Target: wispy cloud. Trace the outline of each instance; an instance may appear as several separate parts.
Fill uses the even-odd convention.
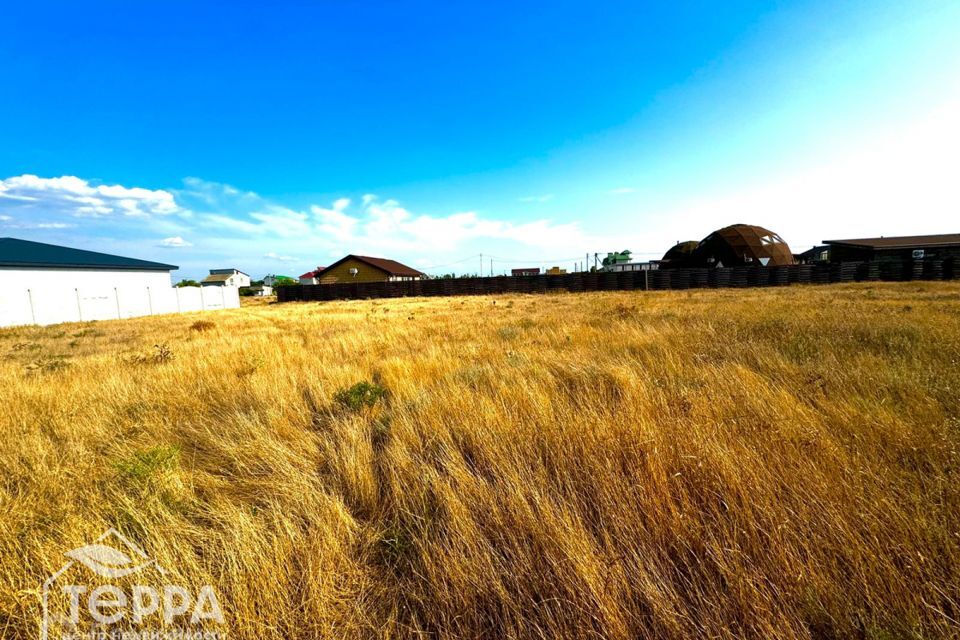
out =
[[[618,188],[612,189],[607,192],[610,195],[623,195],[633,193],[636,191],[633,187],[620,187]]]
[[[544,194],[540,195],[535,195],[527,196],[519,198],[519,202],[526,203],[544,203],[549,201],[554,198],[554,194]]]
[[[159,246],[169,248],[184,248],[194,246],[189,242],[179,236],[174,236],[163,239],[159,242]]]
[[[292,256],[284,255],[277,254],[276,252],[269,252],[262,255],[267,259],[286,263],[299,262],[300,259]]]

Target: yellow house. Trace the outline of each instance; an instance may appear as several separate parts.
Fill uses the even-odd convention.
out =
[[[353,282],[374,282],[414,280],[426,277],[424,273],[392,260],[351,254],[330,265],[320,273],[320,284],[348,283]]]

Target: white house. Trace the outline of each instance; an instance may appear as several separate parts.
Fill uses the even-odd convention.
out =
[[[200,284],[204,286],[221,286],[248,287],[251,283],[251,279],[249,275],[236,269],[212,269],[209,274]]]
[[[239,307],[238,288],[227,288],[206,292],[197,287],[173,288],[171,284],[171,272],[179,268],[173,265],[11,238],[0,238],[0,327],[19,325],[115,319],[169,313]]]

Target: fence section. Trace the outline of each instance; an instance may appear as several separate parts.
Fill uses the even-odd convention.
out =
[[[918,261],[899,263],[856,262],[768,267],[742,267],[707,269],[681,269],[588,273],[584,272],[556,275],[418,280],[401,282],[351,283],[316,285],[291,285],[277,288],[278,302],[313,301],[418,296],[452,296],[509,293],[543,293],[549,291],[564,290],[572,292],[609,290],[658,290],[708,288],[788,286],[794,284],[819,284],[884,280],[891,281],[955,279],[960,277],[960,268],[951,261]]]
[[[46,325],[67,322],[119,319],[163,314],[213,310],[229,308],[240,308],[239,289],[235,287],[222,287],[142,288],[127,287],[123,288],[67,288],[57,289],[43,288],[0,291],[0,327],[34,324]]]

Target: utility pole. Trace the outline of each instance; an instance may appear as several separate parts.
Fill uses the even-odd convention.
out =
[[[586,254],[586,258],[585,261],[583,264],[583,271],[586,272],[587,270],[587,266],[589,263],[589,253]]]
[[[493,258],[491,258],[490,261],[490,277],[493,277],[494,274],[493,269]]]
[[[480,268],[478,273],[478,277],[482,277],[483,275],[483,255],[481,252],[480,257]]]

